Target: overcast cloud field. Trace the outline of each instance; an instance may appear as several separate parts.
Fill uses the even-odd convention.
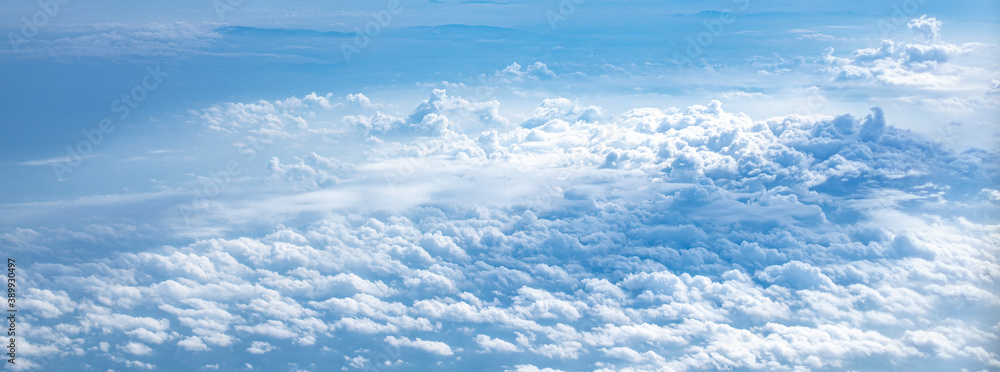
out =
[[[824,371],[999,371],[1000,357],[1000,2],[983,0],[793,1],[401,0],[327,1],[198,0],[154,1],[7,0],[0,5],[0,251],[8,262],[4,369],[14,371]]]

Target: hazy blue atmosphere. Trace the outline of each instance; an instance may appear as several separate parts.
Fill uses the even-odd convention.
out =
[[[0,251],[8,260],[8,314],[16,313],[15,350],[3,365],[9,370],[62,371],[201,370],[330,371],[442,371],[1000,370],[1000,3],[993,1],[612,1],[574,0],[203,1],[9,0],[0,8]]]

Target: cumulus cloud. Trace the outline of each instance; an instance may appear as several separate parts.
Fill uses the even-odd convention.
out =
[[[996,206],[997,153],[978,149],[960,153],[890,124],[893,112],[876,107],[859,117],[812,118],[794,114],[764,119],[727,111],[719,100],[681,108],[637,107],[617,115],[561,98],[544,99],[519,125],[503,125],[497,103],[476,103],[435,90],[408,115],[393,116],[385,131],[358,131],[364,157],[347,167],[328,148],[287,146],[294,138],[274,137],[275,144],[296,154],[271,160],[271,173],[258,179],[277,183],[272,192],[300,203],[271,202],[268,198],[221,204],[239,218],[289,216],[262,229],[125,253],[86,263],[86,270],[64,265],[38,265],[26,271],[35,315],[26,338],[26,361],[43,355],[73,356],[76,350],[103,350],[108,355],[129,355],[115,362],[119,367],[143,367],[176,352],[266,354],[302,352],[302,360],[333,360],[334,368],[368,368],[375,364],[444,370],[470,370],[470,359],[509,370],[546,370],[546,365],[573,370],[990,368],[1000,363],[995,350],[1000,299],[994,291],[1000,265],[996,257],[997,230],[987,216]],[[256,125],[271,125],[266,113],[284,123],[283,107],[299,107],[300,103],[219,105],[218,111],[202,111],[219,130],[250,131]],[[429,197],[378,209],[370,196],[407,193],[419,184]],[[37,230],[12,230],[0,238],[23,245],[49,244]],[[360,199],[362,202],[296,210],[312,198]],[[318,126],[304,110],[295,115],[310,119],[287,130],[292,137]],[[412,172],[401,174],[388,164],[408,159]],[[305,103],[315,111],[327,110],[319,103]],[[244,107],[224,115],[225,107]]]
[[[120,346],[121,350],[127,353],[135,355],[147,355],[152,353],[153,351],[150,347],[144,344],[135,342],[131,342]]]
[[[268,342],[258,341],[253,341],[250,346],[246,349],[248,353],[255,354],[264,354],[269,352],[274,349]]]
[[[351,94],[348,94],[345,98],[347,101],[356,106],[361,108],[374,109],[378,108],[381,106],[372,103],[369,98],[362,93],[355,93]]]
[[[546,80],[554,78],[558,75],[550,70],[546,64],[541,62],[536,62],[524,68],[519,64],[515,62],[496,73],[496,77],[500,78],[503,81],[522,81],[526,79],[542,80]]]
[[[830,70],[838,81],[861,80],[872,80],[891,85],[902,85],[935,88],[949,86],[957,82],[957,75],[942,71],[939,67],[953,57],[970,51],[972,47],[964,47],[951,44],[930,45],[926,44],[910,44],[884,39],[879,47],[855,50],[850,57],[845,58],[833,57],[833,48],[829,48],[822,58],[828,65]]]
[[[272,157],[267,166],[273,180],[289,185],[296,190],[311,190],[336,184],[340,179],[335,175],[342,172],[348,167],[335,158],[327,158],[313,152],[302,158],[296,158],[297,163],[284,164],[276,157]]]
[[[589,122],[596,122],[602,115],[602,109],[593,105],[582,107],[567,99],[563,98],[556,98],[554,99],[546,99],[539,105],[521,125],[526,128],[533,128],[545,125],[551,131],[560,131],[565,130],[567,125],[580,121]]]
[[[480,334],[476,336],[475,340],[483,350],[485,352],[497,351],[506,352],[515,352],[521,350],[515,344],[496,338],[492,338],[487,335]]]
[[[460,97],[450,97],[444,89],[436,89],[432,91],[431,96],[414,109],[407,117],[399,117],[378,111],[370,115],[348,115],[343,118],[344,122],[350,127],[359,129],[369,134],[401,134],[434,135],[438,136],[448,132],[483,129],[492,126],[504,126],[508,121],[499,114],[499,102],[495,101],[477,102],[472,102]]]
[[[176,344],[183,349],[190,351],[206,351],[210,349],[199,336],[192,336],[181,340]]]
[[[71,299],[66,292],[62,291],[53,292],[48,290],[39,290],[31,288],[26,293],[26,298],[21,301],[21,305],[44,318],[53,318],[61,316],[65,314],[74,312],[75,308]]]
[[[460,97],[449,97],[445,91],[436,89],[432,92],[431,97],[420,104],[408,117],[409,124],[421,130],[433,132],[440,132],[445,129],[460,130],[463,121],[475,120],[487,125],[494,124],[506,124],[507,120],[499,114],[499,101],[471,102]],[[458,116],[458,120],[452,119]],[[455,120],[458,123],[452,124]]]
[[[835,81],[870,80],[897,86],[908,86],[937,89],[955,87],[969,68],[953,66],[948,63],[955,58],[972,53],[982,48],[983,44],[969,43],[959,45],[938,41],[941,23],[935,19],[923,17],[911,20],[908,24],[909,28],[923,38],[924,42],[912,43],[886,39],[879,46],[854,50],[849,57],[835,57],[833,48],[828,48],[820,60],[834,76]]]
[[[928,17],[927,15],[923,15],[919,18],[912,19],[906,24],[909,29],[927,40],[936,41],[939,39],[939,34],[941,27],[941,22],[933,17]]]
[[[442,356],[449,356],[453,355],[453,351],[451,347],[443,342],[435,341],[428,341],[418,338],[411,340],[405,337],[401,337],[387,336],[385,340],[389,345],[396,346],[401,346],[414,348]]]
[[[217,131],[231,133],[247,133],[260,140],[268,142],[276,138],[289,137],[289,131],[295,128],[304,129],[308,128],[307,122],[303,116],[313,116],[315,109],[330,109],[335,106],[330,103],[332,93],[321,96],[313,92],[302,98],[292,97],[283,100],[269,101],[262,100],[255,103],[227,103],[213,106],[197,111],[191,111],[202,123],[210,129]]]

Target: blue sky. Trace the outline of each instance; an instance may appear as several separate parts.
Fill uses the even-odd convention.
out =
[[[514,370],[990,370],[1000,368],[1000,276],[997,154],[1000,137],[1000,4],[989,1],[786,2],[724,1],[294,1],[52,2],[0,4],[0,108],[4,116],[0,141],[0,251],[19,261],[21,318],[16,370]]]

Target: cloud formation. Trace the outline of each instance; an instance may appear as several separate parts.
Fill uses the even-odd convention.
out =
[[[979,71],[977,67],[956,65],[948,63],[957,57],[975,53],[991,46],[980,43],[965,43],[958,45],[938,40],[942,23],[934,18],[925,15],[911,20],[906,24],[910,30],[920,37],[922,42],[908,42],[888,39],[882,40],[880,46],[854,50],[849,57],[835,57],[833,48],[827,48],[820,60],[834,77],[835,81],[846,82],[854,80],[869,80],[892,86],[906,86],[927,89],[956,89],[964,79],[970,78],[970,72]]]
[[[928,17],[927,15],[923,15],[919,18],[911,19],[907,24],[908,28],[924,38],[931,41],[936,41],[939,39],[939,35],[942,23],[933,17]]]
[[[988,216],[996,207],[997,153],[981,150],[958,153],[886,121],[893,114],[876,107],[863,117],[810,118],[794,114],[762,120],[724,110],[721,101],[681,108],[635,108],[616,116],[561,98],[545,99],[519,123],[500,115],[498,100],[477,104],[436,89],[407,115],[377,111],[328,120],[332,96],[311,95],[281,101],[220,105],[196,113],[209,133],[238,137],[270,130],[274,149],[298,149],[298,156],[271,156],[266,177],[278,199],[220,200],[221,210],[233,217],[285,214],[291,217],[256,234],[206,237],[189,244],[127,251],[76,266],[59,264],[34,265],[24,272],[28,293],[24,360],[33,363],[76,363],[86,354],[116,368],[202,367],[210,358],[221,369],[244,368],[212,357],[231,353],[264,368],[317,367],[468,370],[482,363],[505,370],[635,370],[903,368],[921,370],[1000,367],[996,348],[1000,300],[995,291],[1000,272],[996,242],[1000,235]],[[345,166],[329,148],[304,146],[320,129],[360,139],[351,151],[362,152],[364,161]],[[341,204],[370,195],[427,196],[392,206]],[[35,231],[20,230],[3,234],[4,242],[20,245],[43,244],[45,237]],[[337,203],[314,209],[303,202],[324,195],[337,195]],[[414,168],[408,173],[387,165],[403,161]],[[189,362],[167,359],[177,352],[193,356]]]

